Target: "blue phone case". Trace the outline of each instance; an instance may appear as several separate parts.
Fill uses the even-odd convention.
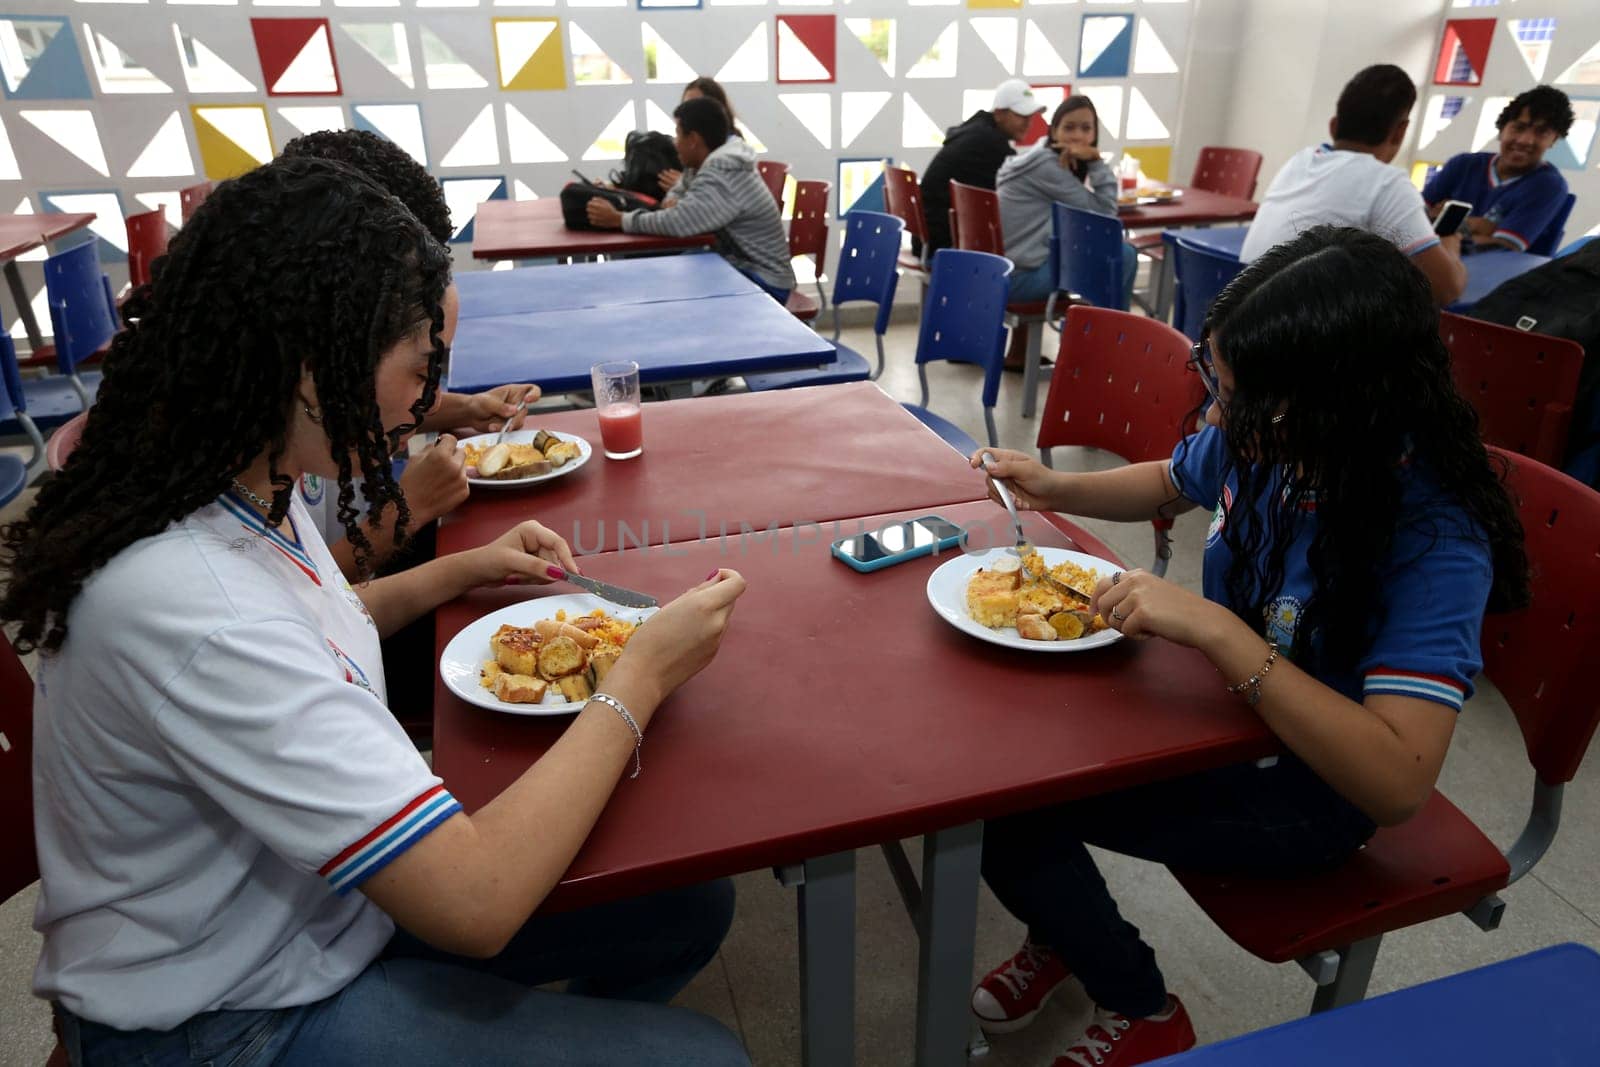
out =
[[[841,552],[839,546],[854,537],[840,539],[830,546],[831,554],[842,563],[861,573],[870,573],[912,559],[932,554],[936,548],[940,551],[956,547],[961,543],[965,531],[940,539],[936,542],[908,549],[868,562],[863,562]],[[930,514],[903,521],[912,522],[922,519],[936,520],[953,525],[958,525],[939,515]]]

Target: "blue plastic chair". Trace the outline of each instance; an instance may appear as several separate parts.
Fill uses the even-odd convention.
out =
[[[989,445],[998,448],[998,436],[993,414],[1002,373],[1006,346],[1005,318],[1012,264],[1004,256],[943,248],[934,255],[915,357],[921,385],[921,404],[902,406],[965,456],[977,450],[978,443],[957,426],[928,409],[929,393],[926,364],[937,361],[972,363],[984,369],[983,404]]]
[[[0,508],[4,507],[17,497],[26,486],[29,475],[28,465],[17,456],[7,453],[0,453]]]
[[[43,267],[59,371],[76,389],[84,409],[92,404],[98,376],[92,382],[79,374],[78,366],[104,348],[119,328],[116,303],[109,279],[99,267],[96,242],[89,241],[51,256]]]
[[[879,378],[885,367],[884,341],[899,277],[897,267],[904,224],[898,217],[877,212],[853,211],[845,216],[845,243],[835,271],[832,302],[833,330],[831,340],[837,350],[836,363],[818,368],[745,376],[746,384],[752,392],[855,381]],[[848,302],[875,303],[879,309],[874,325],[878,362],[874,372],[864,357],[840,342],[839,306]]]
[[[1569,193],[1566,197],[1564,203],[1545,230],[1532,241],[1527,249],[1528,253],[1553,257],[1556,249],[1560,247],[1564,236],[1565,227],[1576,200],[1575,194]]]
[[[1059,331],[1059,323],[1054,322],[1056,301],[1061,293],[1070,293],[1080,302],[1121,311],[1129,311],[1127,290],[1124,286],[1124,228],[1118,219],[1054,202],[1051,207],[1052,227],[1049,243],[1049,261],[1057,283],[1046,307],[1046,318]]]
[[[1554,258],[1561,258],[1579,250],[1592,241],[1596,240],[1595,235],[1587,235],[1576,239],[1563,247],[1557,252]]]
[[[1162,235],[1168,247],[1175,278],[1174,323],[1190,340],[1198,341],[1209,307],[1221,290],[1239,274],[1244,266],[1237,258],[1198,247],[1170,230]]]
[[[33,448],[27,467],[30,474],[41,468],[45,460],[44,430],[63,424],[85,409],[77,392],[70,380],[59,376],[23,382],[14,343],[8,334],[0,332],[0,398],[0,437],[25,436]]]

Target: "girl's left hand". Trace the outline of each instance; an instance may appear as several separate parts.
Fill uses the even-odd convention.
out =
[[[1092,608],[1112,627],[1131,637],[1140,638],[1158,636],[1189,647],[1199,647],[1201,640],[1210,628],[1208,622],[1217,607],[1214,603],[1173,583],[1141,570],[1127,570],[1099,580],[1094,594]]]
[[[547,583],[552,580],[546,572],[552,562],[571,573],[582,574],[566,540],[536,521],[528,520],[519,524],[488,544],[470,551],[472,555],[474,586],[525,583]]]
[[[513,430],[520,428],[526,419],[526,412],[519,410],[524,398],[529,405],[540,399],[541,391],[537,385],[518,383],[499,387],[468,397],[468,414],[471,427],[481,433],[499,432],[507,419],[511,419]]]

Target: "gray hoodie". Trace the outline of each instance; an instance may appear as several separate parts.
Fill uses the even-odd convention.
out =
[[[1048,259],[1048,241],[1051,229],[1051,203],[1057,201],[1072,207],[1110,216],[1116,215],[1117,178],[1108,166],[1098,158],[1089,165],[1088,178],[1092,191],[1067,168],[1061,165],[1059,155],[1045,140],[1030,149],[1005,161],[999,170],[996,182],[1006,254],[1018,272],[1035,269]]]
[[[739,137],[732,137],[710,154],[699,168],[687,169],[671,194],[679,198],[673,207],[657,211],[634,211],[623,214],[623,231],[678,237],[710,233],[716,235],[715,249],[734,267],[755,274],[774,289],[789,290],[796,284],[791,264],[787,234],[772,193],[756,169],[756,152]]]

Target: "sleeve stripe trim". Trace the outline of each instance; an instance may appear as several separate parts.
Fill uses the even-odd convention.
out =
[[[394,832],[417,812],[441,799],[454,803],[454,799],[440,783],[428,789],[408,803],[392,816],[381,823],[370,832],[334,857],[318,872],[327,877],[334,877],[338,870]]]
[[[1364,695],[1383,693],[1428,699],[1458,709],[1463,705],[1465,688],[1453,680],[1426,674],[1385,669],[1368,673],[1365,678],[1363,686]]]
[[[1410,256],[1414,256],[1440,243],[1439,239],[1435,234],[1430,236],[1402,249],[1403,254]]]
[[[462,810],[460,805],[449,793],[444,793],[431,803],[416,812],[412,818],[399,825],[394,832],[377,842],[329,876],[329,880],[338,895],[344,895],[378,872],[444,821]]]
[[[1504,228],[1500,228],[1493,231],[1492,238],[1499,240],[1505,240],[1515,244],[1522,251],[1526,252],[1529,242],[1519,234]]]

